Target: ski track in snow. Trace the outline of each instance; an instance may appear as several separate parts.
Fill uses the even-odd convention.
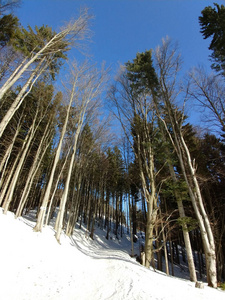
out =
[[[0,280],[1,286],[0,299],[5,300],[78,300],[97,300],[101,299],[130,300],[171,300],[185,299],[210,300],[225,300],[225,292],[210,288],[205,285],[204,289],[197,289],[192,282],[168,276],[163,273],[157,272],[144,268],[128,255],[123,249],[123,244],[112,240],[107,241],[104,237],[105,233],[99,229],[93,242],[86,234],[84,230],[77,230],[71,239],[62,234],[60,246],[54,236],[54,230],[50,227],[43,228],[42,234],[31,231],[35,223],[23,218],[15,220],[13,213],[8,213],[5,217],[0,209],[1,266]]]

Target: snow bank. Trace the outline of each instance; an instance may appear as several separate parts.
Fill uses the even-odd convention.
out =
[[[60,246],[55,239],[54,230],[50,227],[44,228],[42,233],[36,233],[32,231],[34,223],[24,218],[14,219],[12,212],[4,216],[0,210],[1,265],[1,273],[0,277],[1,286],[0,299],[9,300],[33,300],[38,299],[42,300],[49,299],[55,300],[60,299],[66,300],[75,299],[84,300],[113,299],[117,300],[154,299],[178,300],[193,299],[215,300],[225,299],[225,293],[208,287],[204,284],[204,289],[198,289],[194,287],[194,283],[176,278],[144,268],[130,257],[123,249],[123,244],[112,240],[107,241],[104,237],[104,233],[97,235],[94,241],[86,236],[84,230],[76,230],[71,239],[62,234]]]

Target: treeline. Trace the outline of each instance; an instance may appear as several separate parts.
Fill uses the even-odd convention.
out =
[[[84,223],[93,239],[95,226],[106,228],[106,239],[112,231],[117,237],[122,236],[124,225],[130,230],[132,254],[134,238],[139,230],[145,232],[145,244],[142,255],[142,264],[148,267],[154,264],[154,253],[158,258],[157,268],[162,270],[162,255],[166,262],[166,272],[169,273],[168,260],[179,263],[178,246],[182,246],[183,260],[187,258],[191,281],[197,281],[196,269],[201,274],[206,271],[209,286],[217,287],[217,282],[225,280],[225,236],[224,217],[225,213],[224,176],[225,165],[224,124],[224,59],[225,55],[223,43],[225,29],[222,22],[225,11],[224,6],[206,7],[199,18],[202,33],[205,38],[214,36],[211,45],[214,73],[209,75],[201,68],[193,68],[181,85],[180,79],[181,57],[173,43],[167,38],[162,40],[162,44],[154,50],[139,53],[122,67],[106,95],[115,117],[119,120],[124,133],[117,146],[111,146],[109,123],[101,117],[101,107],[109,72],[103,67],[99,69],[87,62],[69,62],[70,71],[63,75],[65,79],[61,90],[56,92],[54,82],[67,58],[67,53],[71,47],[80,47],[88,39],[89,15],[87,10],[82,11],[79,17],[57,33],[48,26],[25,29],[19,24],[19,20],[7,11],[19,1],[2,1],[1,5],[0,66],[0,138],[0,204],[5,215],[9,209],[18,217],[32,210],[37,210],[37,221],[34,230],[41,231],[44,224],[48,224],[57,210],[57,215],[55,223],[56,237],[59,242],[62,229],[69,237],[78,222]],[[206,134],[201,134],[188,122],[183,107],[188,99],[201,106],[209,121],[218,126],[219,132],[215,137],[209,127]],[[223,35],[217,33],[219,26]]]

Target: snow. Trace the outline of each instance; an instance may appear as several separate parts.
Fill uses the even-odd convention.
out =
[[[61,239],[61,245],[56,242],[52,226],[44,227],[42,233],[35,233],[32,229],[35,223],[32,219],[24,218],[15,219],[13,214],[9,212],[4,216],[0,210],[1,267],[0,280],[1,286],[0,299],[9,300],[34,300],[38,299],[42,300],[49,299],[55,300],[62,299],[96,300],[101,299],[129,300],[142,299],[171,299],[175,300],[196,299],[213,300],[225,299],[225,292],[210,288],[204,283],[204,289],[195,288],[195,284],[187,280],[168,276],[163,273],[145,268],[135,261],[125,250],[129,245],[126,237],[120,241],[113,238],[108,241],[105,237],[105,232],[99,229],[95,233],[95,241],[91,240],[84,229],[76,229],[72,239],[62,234]]]

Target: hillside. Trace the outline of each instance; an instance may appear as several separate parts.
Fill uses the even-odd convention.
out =
[[[1,264],[1,299],[7,300],[50,299],[54,300],[63,299],[95,300],[102,299],[128,299],[132,300],[139,299],[183,299],[200,299],[209,300],[224,299],[225,293],[221,291],[210,288],[205,285],[204,289],[197,289],[190,281],[171,277],[157,271],[149,270],[143,267],[130,257],[126,249],[129,247],[128,238],[124,237],[121,241],[116,241],[112,238],[108,242],[104,237],[105,233],[101,230],[96,231],[94,241],[87,237],[84,230],[76,230],[72,239],[62,235],[60,246],[55,239],[54,230],[50,227],[44,228],[42,233],[35,233],[31,230],[35,223],[25,218],[14,219],[13,214],[9,212],[6,216],[0,211]]]

